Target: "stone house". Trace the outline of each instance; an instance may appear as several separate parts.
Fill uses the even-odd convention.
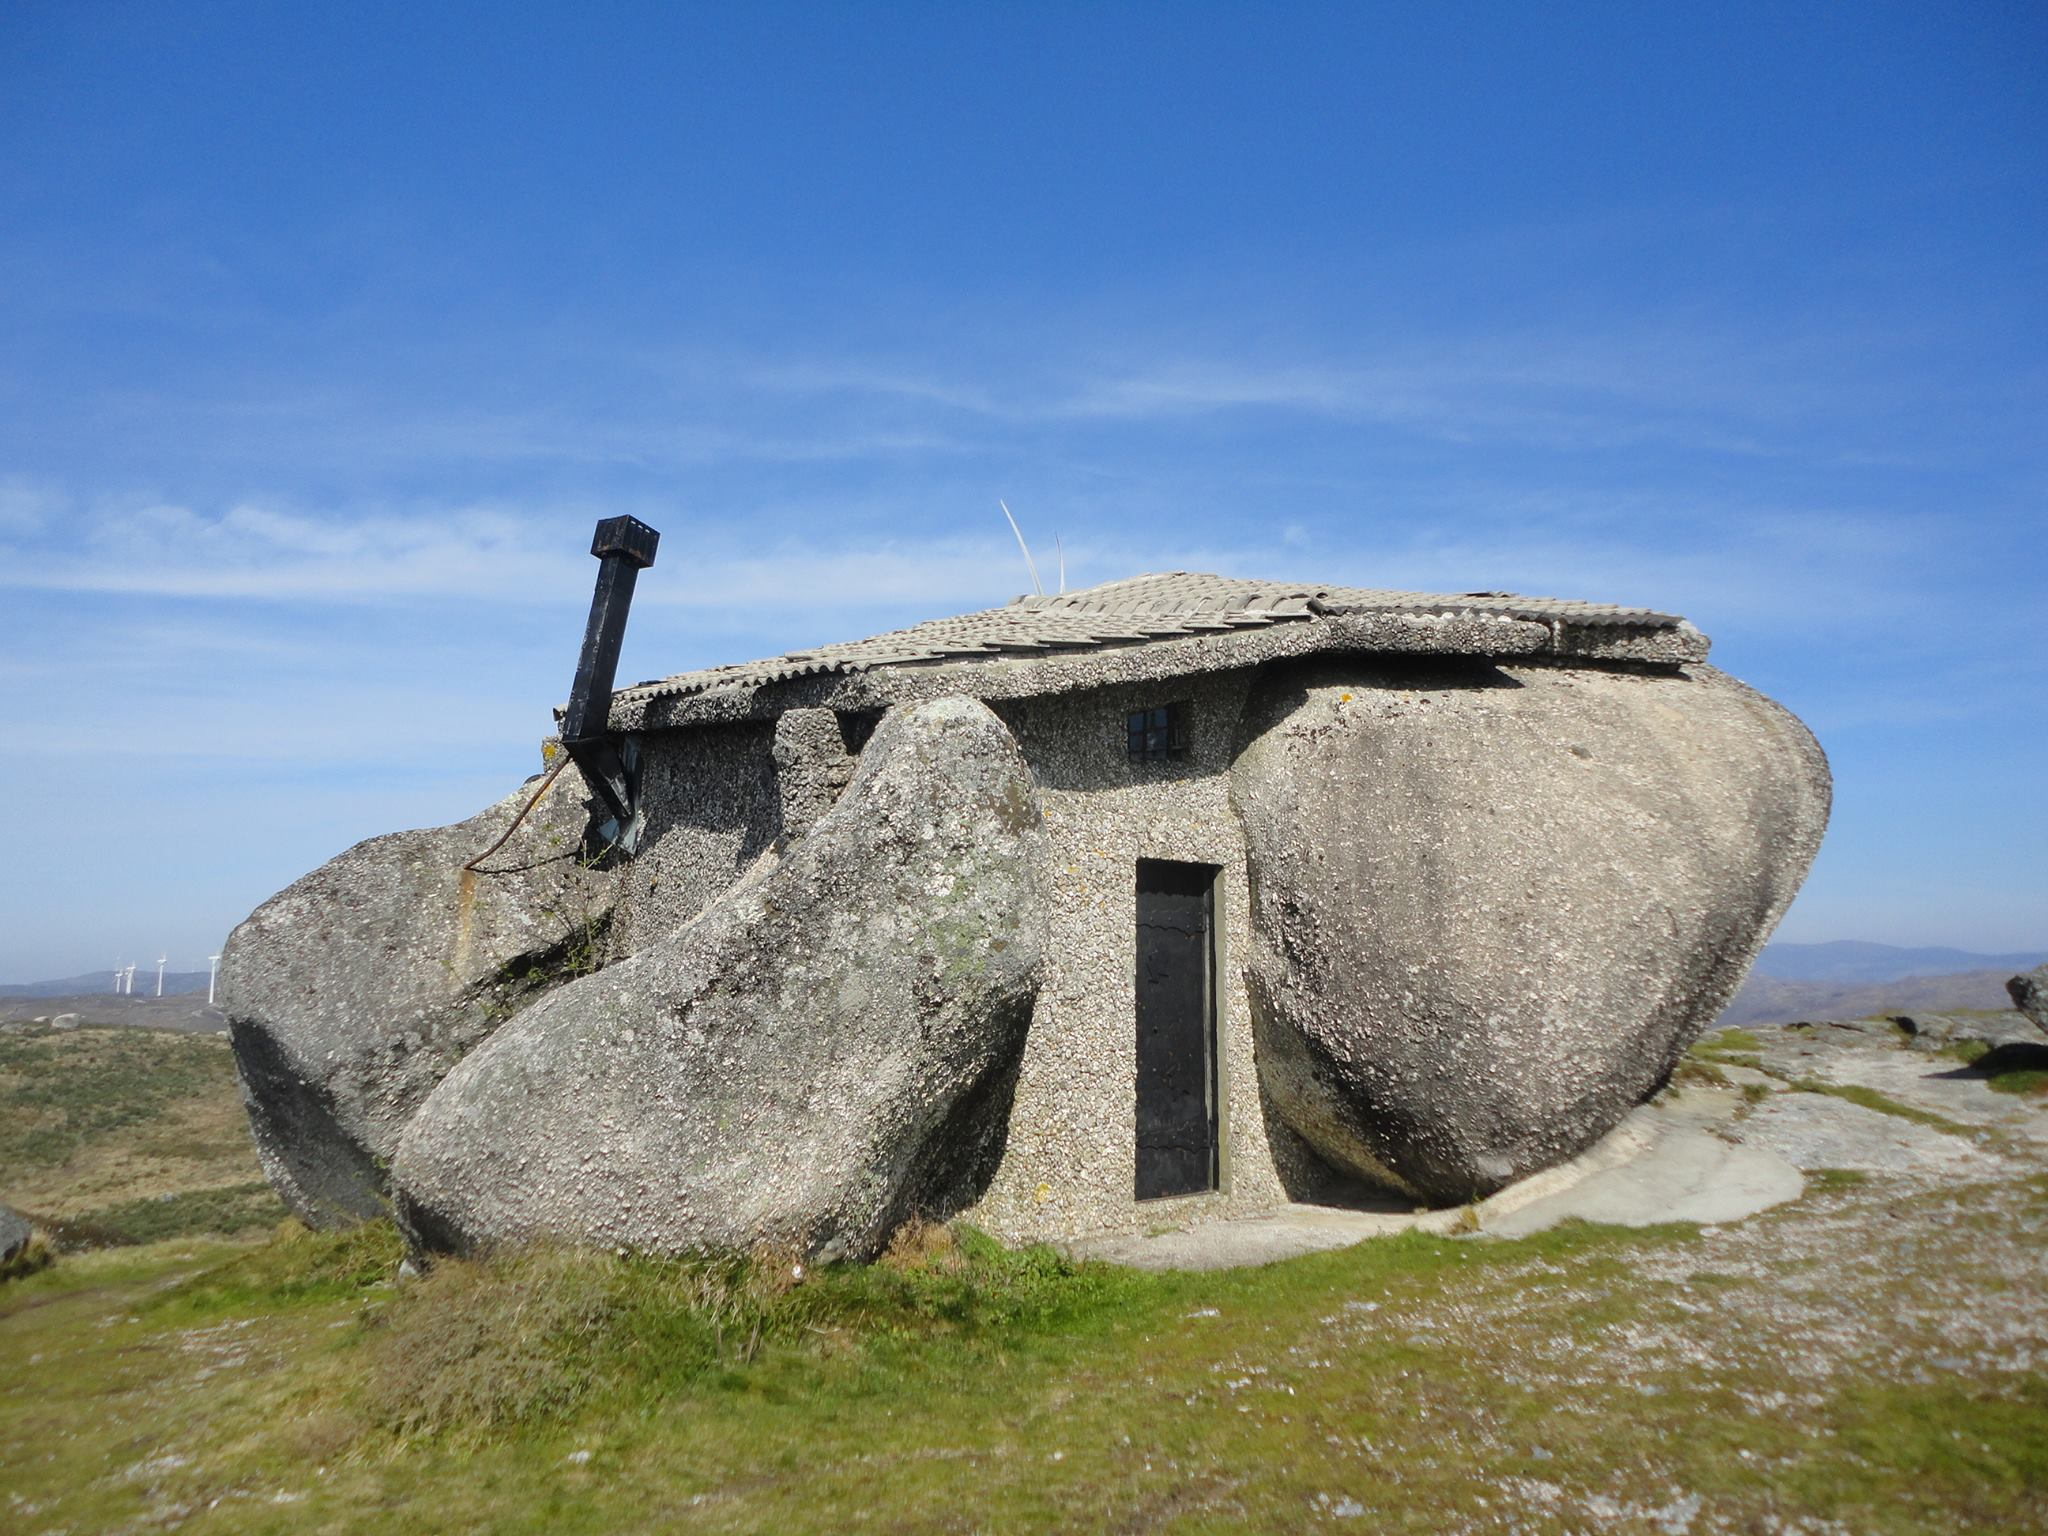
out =
[[[1196,1213],[1251,1213],[1371,1186],[1436,1203],[1466,1199],[1578,1152],[1662,1082],[1690,1039],[1712,1021],[1804,877],[1826,818],[1827,775],[1817,748],[1791,715],[1705,664],[1708,642],[1680,617],[1635,608],[1480,592],[1449,595],[1263,582],[1185,573],[1133,577],[878,636],[617,689],[607,714],[634,792],[631,860],[491,896],[460,920],[401,917],[362,930],[362,942],[433,957],[381,1000],[336,971],[317,984],[352,990],[356,1011],[303,1025],[279,999],[308,987],[302,944],[336,885],[294,886],[240,929],[223,974],[260,1147],[302,1211],[372,1210],[386,1192],[365,1169],[395,1161],[416,1231],[431,1247],[546,1232],[655,1247],[710,1247],[734,1234],[788,1237],[826,1254],[870,1252],[911,1203],[967,1218],[1009,1239],[1135,1228]],[[779,1086],[806,1072],[782,1041],[670,1083],[675,1053],[718,1051],[706,968],[746,971],[733,996],[780,983],[747,962],[710,959],[708,929],[769,921],[803,891],[761,897],[763,870],[788,863],[856,792],[869,742],[888,716],[976,700],[1008,736],[1026,771],[1031,826],[1016,836],[1030,875],[1005,898],[1017,953],[1016,1040],[977,1064],[972,1083],[928,1074],[883,1107],[868,1104],[860,1079],[895,1081],[900,1040],[921,1030],[942,1033],[943,1002],[872,1001],[805,1015],[812,1035],[882,1054],[822,1066],[806,1119],[762,1123],[801,1177],[748,1145],[742,1179],[715,1169],[669,1184],[678,1162],[735,1164],[727,1134],[639,1125],[634,1089],[592,1094],[563,1113],[612,1135],[594,1158],[639,1170],[630,1184],[583,1202],[555,1192],[515,1200],[498,1192],[549,1165],[553,1185],[591,1168],[546,1138],[499,1146],[510,1088],[486,1089],[481,1058],[515,1048],[492,1037],[507,1017],[544,1003],[549,1038],[641,1053],[662,1029],[665,1055],[621,1074],[680,1122],[716,1098],[720,1128],[753,1111],[723,1085],[742,1078]],[[606,950],[630,969],[507,988],[520,956],[560,953],[564,911],[601,909]],[[579,1100],[588,1057],[543,1070],[526,1060],[503,1081]],[[556,794],[557,809],[535,814],[518,837],[556,839],[603,809]],[[788,968],[855,962],[806,949],[812,928],[776,930]],[[842,1191],[824,1169],[847,1159],[898,1170]],[[447,848],[477,845],[504,806],[451,830]],[[672,1211],[719,1203],[753,1212],[736,1226]],[[639,960],[693,932],[689,965]],[[412,1024],[397,1047],[368,1014],[402,1015]],[[338,1055],[361,1066],[348,1085],[314,1060]],[[957,1161],[960,1175],[937,1184],[907,1170]],[[342,1136],[357,1150],[308,1154],[307,1138]],[[388,849],[420,867],[428,844]]]

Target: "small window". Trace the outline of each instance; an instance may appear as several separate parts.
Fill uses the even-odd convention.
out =
[[[1130,713],[1127,722],[1127,742],[1129,759],[1134,762],[1162,761],[1187,755],[1191,745],[1191,708],[1187,703],[1178,702]]]

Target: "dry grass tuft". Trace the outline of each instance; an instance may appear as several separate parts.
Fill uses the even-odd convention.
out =
[[[921,1216],[913,1216],[901,1224],[893,1234],[879,1262],[892,1270],[900,1272],[935,1270],[950,1272],[958,1270],[964,1262],[953,1228],[942,1222],[935,1222]]]

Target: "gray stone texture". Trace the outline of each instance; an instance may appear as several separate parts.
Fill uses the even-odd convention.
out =
[[[663,938],[694,917],[774,846],[782,831],[779,777],[773,755],[774,725],[751,723],[648,735],[640,740],[641,785],[645,823],[637,854],[622,879],[622,895],[614,918],[613,953],[630,954]]]
[[[783,838],[795,838],[806,832],[837,800],[851,778],[856,758],[847,746],[845,726],[837,713],[828,709],[800,708],[787,711],[776,720],[772,753],[775,766]]]
[[[1230,787],[1246,834],[1253,901],[1247,977],[1262,1079],[1282,1118],[1338,1169],[1439,1202],[1476,1197],[1584,1149],[1657,1088],[1691,1039],[1712,1022],[1804,877],[1825,825],[1830,785],[1821,751],[1793,716],[1708,666],[1652,671],[1360,658],[1306,662],[1264,673],[1252,699]]]
[[[596,963],[619,880],[585,860],[592,801],[576,767],[568,766],[505,845],[470,872],[462,867],[496,840],[539,786],[531,781],[489,809],[455,826],[387,835],[359,844],[269,899],[235,930],[223,951],[218,984],[260,1162],[281,1197],[307,1223],[324,1227],[383,1214],[388,1194],[386,1168],[405,1122],[452,1067],[536,992]]]
[[[1316,1191],[1328,1168],[1268,1112],[1260,1090],[1235,944],[1248,925],[1242,833],[1228,801],[1229,769],[1251,671],[1185,677],[1163,684],[1139,679],[1073,693],[1002,701],[994,706],[1014,731],[1036,776],[1052,858],[1052,951],[1022,1063],[1005,1157],[988,1191],[967,1218],[1005,1240],[1028,1241],[1131,1225],[1264,1210]],[[1217,867],[1216,906],[1219,929],[1217,1090],[1221,1188],[1208,1193],[1138,1203],[1134,1196],[1136,1031],[1134,1014],[1136,863],[1147,858],[1205,863]],[[1187,707],[1191,740],[1185,757],[1135,764],[1126,753],[1127,714],[1177,700]]]
[[[981,703],[955,697],[888,713],[841,798],[779,856],[770,855],[687,924],[600,973],[554,992],[514,1020],[446,1077],[407,1129],[395,1160],[400,1216],[420,1246],[460,1252],[537,1235],[668,1253],[743,1249],[764,1243],[826,1258],[870,1256],[908,1211],[948,1212],[971,1200],[997,1160],[1047,945],[1048,876],[1041,809],[1025,762],[1005,726]]]
[[[2014,1044],[2038,1045],[2041,1041],[2041,1029],[2020,1012],[2004,1011],[1987,1014],[1946,1015],[1896,1015],[1889,1021],[1904,1038],[1909,1049],[1932,1054],[1975,1041],[1992,1050]]]
[[[2006,986],[2016,1007],[2038,1026],[2048,1030],[2048,963],[2008,979]]]
[[[33,1235],[33,1230],[28,1221],[10,1208],[0,1204],[0,1266],[12,1263],[27,1247]]]

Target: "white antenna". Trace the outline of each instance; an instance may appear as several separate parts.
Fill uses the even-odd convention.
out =
[[[1016,521],[1004,502],[999,498],[999,505],[1011,527],[1026,561],[1032,579],[1034,591],[1037,595],[1043,596],[1042,588],[1034,562]]]
[[[160,956],[157,966],[156,989],[155,994],[158,998],[162,997],[164,968],[167,962],[167,956]]]
[[[1058,558],[1058,590],[1062,595],[1066,589],[1066,580],[1063,547],[1056,531],[1055,539]]]
[[[218,953],[209,957],[209,972],[208,1007],[215,1006],[215,985],[218,963],[221,957]]]

